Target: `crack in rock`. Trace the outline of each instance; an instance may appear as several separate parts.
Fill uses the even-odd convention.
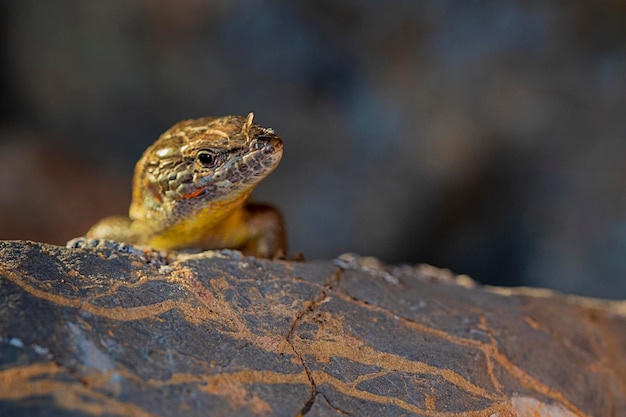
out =
[[[298,417],[303,416],[309,412],[313,405],[319,392],[317,390],[317,386],[315,381],[301,354],[296,349],[292,342],[293,333],[301,320],[308,314],[313,312],[326,300],[328,296],[339,283],[343,274],[343,269],[339,268],[324,282],[322,291],[320,295],[311,301],[306,301],[303,308],[299,311],[291,326],[289,331],[285,338],[287,342],[302,365],[304,369],[311,386],[311,394],[297,415]]]

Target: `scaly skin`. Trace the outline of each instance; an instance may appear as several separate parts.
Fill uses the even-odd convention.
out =
[[[257,184],[273,171],[279,165],[283,148],[281,139],[271,130],[252,123],[252,113],[248,117],[230,116],[182,121],[172,127],[145,151],[135,167],[132,201],[128,217],[109,217],[102,220],[89,230],[85,237],[113,240],[168,250],[191,248],[208,249],[229,248],[242,250],[245,254],[262,257],[269,257],[285,251],[284,227],[280,213],[272,207],[248,203],[247,198]]]

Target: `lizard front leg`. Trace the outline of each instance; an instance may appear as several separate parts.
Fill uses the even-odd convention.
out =
[[[101,220],[91,228],[85,235],[86,238],[93,239],[114,240],[112,241],[124,242],[132,244],[142,243],[137,240],[136,232],[134,233],[131,226],[132,222],[129,218],[120,216],[110,216]]]
[[[286,254],[286,237],[283,218],[280,212],[271,206],[262,204],[249,203],[244,206],[245,214],[243,227],[245,227],[248,238],[246,242],[240,249],[244,254],[265,258],[281,256]]]

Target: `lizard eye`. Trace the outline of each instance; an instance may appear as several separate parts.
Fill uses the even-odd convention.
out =
[[[197,155],[197,159],[202,165],[210,167],[214,166],[219,160],[219,155],[212,151],[206,150],[201,150],[203,151],[199,151]]]

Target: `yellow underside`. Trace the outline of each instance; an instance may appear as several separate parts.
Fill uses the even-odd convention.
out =
[[[249,240],[249,235],[246,223],[246,214],[243,204],[248,194],[244,194],[230,201],[223,201],[214,203],[205,207],[194,217],[181,220],[162,233],[153,237],[146,243],[154,248],[162,250],[173,250],[183,248],[215,249],[220,248],[239,248]]]

